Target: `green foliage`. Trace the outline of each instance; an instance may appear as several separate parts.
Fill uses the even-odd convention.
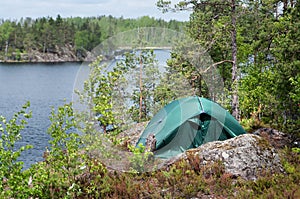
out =
[[[106,71],[106,64],[101,63],[103,57],[98,57],[94,62],[90,64],[90,68],[91,72],[88,80],[84,82],[84,89],[82,93],[78,93],[84,102],[88,107],[88,115],[86,119],[93,121],[96,119],[99,123],[102,128],[103,132],[106,133],[108,126],[111,126],[111,129],[116,130],[118,124],[116,116],[117,114],[116,109],[113,109],[113,104],[114,92],[118,79],[121,78],[124,72],[125,68],[121,67],[116,67],[111,71]]]
[[[87,155],[82,139],[83,137],[78,134],[78,124],[75,119],[71,103],[52,111],[50,118],[51,122],[48,133],[52,136],[51,147],[44,154],[44,161],[31,166],[28,170],[21,171],[22,162],[16,162],[16,158],[21,152],[7,150],[19,137],[19,133],[27,122],[19,117],[31,117],[30,113],[26,112],[26,106],[9,121],[1,116],[1,133],[2,137],[1,154],[1,198],[125,198],[182,198],[203,197],[208,195],[223,198],[296,198],[300,196],[299,188],[300,178],[300,154],[293,150],[287,148],[281,151],[282,162],[286,173],[273,175],[267,172],[255,181],[246,181],[235,177],[225,171],[221,162],[217,162],[203,166],[201,160],[194,157],[188,157],[188,161],[183,160],[174,164],[167,168],[156,170],[147,170],[153,165],[151,152],[145,152],[144,146],[130,148],[133,153],[131,160],[132,172],[110,171],[101,163],[101,159],[96,159]],[[8,152],[14,160],[8,158]]]
[[[248,48],[251,49],[248,63],[244,65],[243,70],[244,75],[241,80],[240,93],[240,102],[243,117],[248,119],[252,117],[256,120],[281,130],[285,132],[299,136],[297,128],[299,124],[299,101],[296,96],[299,96],[298,82],[299,66],[299,56],[296,52],[299,47],[297,37],[300,31],[295,31],[299,25],[299,19],[297,16],[299,12],[298,6],[294,5],[290,7],[286,7],[285,14],[281,16],[266,14],[265,10],[271,9],[272,6],[276,7],[273,2],[269,2],[263,5],[258,5],[251,11],[255,17],[255,23],[250,26],[247,31],[252,33],[246,37],[252,38],[253,42]]]
[[[184,22],[180,22],[173,20],[169,22],[160,19],[156,19],[146,16],[136,19],[115,18],[111,16],[105,16],[81,18],[80,17],[62,18],[59,14],[56,18],[48,17],[43,17],[35,19],[29,18],[22,18],[18,21],[14,20],[0,20],[0,60],[21,61],[31,61],[29,60],[19,60],[15,53],[17,50],[21,52],[27,51],[29,56],[33,56],[30,54],[36,51],[44,53],[54,53],[61,48],[66,47],[74,53],[79,59],[83,60],[87,55],[87,51],[90,51],[102,42],[115,34],[141,27],[157,27],[168,28],[179,31],[185,24]]]
[[[298,73],[296,77],[292,77],[288,80],[290,81],[292,86],[294,86],[294,89],[290,91],[290,95],[292,100],[297,103],[298,102],[300,101],[300,74]]]
[[[141,143],[138,147],[128,145],[129,150],[133,153],[133,156],[128,160],[130,160],[130,164],[133,172],[142,173],[147,172],[147,166],[150,162],[150,167],[154,165],[151,165],[151,159],[154,160],[153,153],[148,151],[145,151],[145,145],[144,147]]]
[[[130,164],[133,172],[125,173],[117,171],[109,171],[103,163],[103,157],[112,157],[104,146],[103,139],[95,129],[95,124],[100,124],[105,133],[109,125],[118,130],[110,134],[110,138],[115,144],[119,142],[115,136],[126,122],[128,113],[124,113],[124,107],[112,100],[123,95],[122,90],[128,84],[125,74],[132,69],[138,77],[141,62],[146,66],[140,71],[147,77],[134,79],[137,85],[131,99],[133,103],[130,111],[135,121],[148,120],[154,113],[154,104],[164,105],[178,96],[190,95],[195,92],[203,96],[209,96],[208,85],[204,83],[203,75],[193,63],[186,59],[186,55],[192,56],[189,49],[184,50],[185,43],[178,43],[177,51],[173,52],[166,75],[159,78],[154,56],[152,51],[128,54],[124,63],[118,63],[116,68],[108,72],[100,57],[91,66],[91,74],[80,97],[88,102],[87,113],[77,117],[69,104],[52,111],[50,118],[51,124],[48,131],[52,138],[49,142],[51,146],[45,153],[44,161],[36,164],[26,171],[22,171],[22,162],[17,161],[20,154],[31,146],[26,146],[16,149],[15,143],[22,138],[20,133],[32,115],[26,111],[28,103],[8,121],[4,116],[0,116],[0,198],[184,198],[201,197],[238,198],[299,198],[300,168],[300,157],[298,148],[282,150],[282,163],[285,173],[279,174],[264,173],[255,181],[245,181],[225,172],[224,166],[219,162],[203,166],[201,160],[191,156],[188,162],[182,161],[167,168],[154,171],[148,169],[153,167],[153,153],[145,151],[145,146],[134,147],[128,146],[132,153]],[[231,63],[232,49],[230,44],[232,29],[236,28],[238,51],[238,65],[241,70],[241,78],[238,84],[242,125],[250,131],[263,125],[275,126],[295,135],[299,135],[299,39],[299,2],[284,3],[282,15],[278,15],[278,1],[236,1],[237,11],[233,13],[229,6],[222,4],[229,1],[214,0],[203,4],[198,1],[183,1],[174,8],[185,9],[190,5],[195,5],[187,31],[211,56],[215,63],[224,61],[217,67],[225,84],[223,98],[227,101],[232,93]],[[59,16],[55,18],[23,19],[19,21],[3,21],[0,25],[0,55],[11,56],[15,50],[15,59],[19,59],[22,52],[29,52],[36,49],[42,52],[51,52],[56,46],[68,44],[73,45],[79,54],[91,49],[101,41],[118,32],[138,27],[149,26],[171,27],[176,30],[180,29],[179,24],[174,21],[166,22],[147,17],[143,17],[135,20],[109,17],[87,18],[73,18],[63,19]],[[159,1],[158,5],[165,10],[170,9],[170,1]],[[239,14],[236,27],[230,26],[232,14]],[[91,155],[97,148],[103,156],[99,157]],[[158,85],[154,85],[156,76],[160,80]],[[139,102],[142,95],[142,107]],[[124,105],[125,99],[119,101]],[[7,47],[7,52],[2,52]]]
[[[285,161],[283,164],[283,166],[286,172],[290,174],[295,173],[295,167],[288,162]]]
[[[198,51],[204,50],[193,41],[188,40],[183,42],[178,43],[175,49],[171,54],[171,58],[167,62],[168,66],[167,71],[164,78],[159,86],[165,85],[162,87],[158,87],[163,90],[168,92],[159,93],[157,100],[161,100],[171,101],[170,98],[174,100],[179,97],[195,95],[206,97],[209,97],[207,85],[205,83],[203,76],[204,75],[202,69],[206,69],[211,66],[209,62],[210,60],[204,52],[200,59],[196,53],[195,55],[195,49],[200,50]],[[162,96],[166,94],[170,96]],[[194,63],[190,62],[194,61]]]
[[[295,154],[296,153],[300,154],[300,148],[292,148],[292,150]]]
[[[30,192],[30,196],[36,198],[77,198],[81,197],[88,192],[94,194],[96,197],[96,194],[90,186],[92,185],[98,174],[100,176],[107,172],[102,164],[95,160],[88,158],[85,150],[83,147],[83,140],[78,131],[79,127],[72,108],[72,104],[67,104],[59,108],[56,112],[53,108],[50,118],[51,124],[48,130],[49,135],[53,138],[49,141],[51,148],[46,150],[44,154],[44,161],[34,165],[24,173],[30,176],[31,181],[29,185]],[[85,177],[87,175],[91,177],[88,179],[91,184],[87,184]]]
[[[68,132],[71,130],[75,131],[77,126],[76,120],[75,120],[72,107],[72,104],[67,104],[62,107],[58,107],[57,113],[53,108],[52,110],[50,118],[51,124],[49,128],[48,129],[48,133],[53,139],[49,141],[52,147],[51,151],[55,157],[55,155],[61,156],[64,150],[68,152],[72,153],[79,149],[79,147],[82,143],[81,144],[80,138],[76,132]]]
[[[77,127],[77,123],[75,120],[71,103],[58,108],[57,113],[53,108],[50,118],[51,124],[48,130],[48,134],[53,138],[49,142],[51,146],[50,150],[45,152],[44,155],[45,161],[33,166],[28,171],[32,177],[32,194],[34,197],[45,198],[73,198],[80,195],[80,191],[79,186],[76,180],[77,176],[84,172],[87,166],[85,162],[86,156],[84,152],[81,148],[83,143],[82,143],[81,139],[76,131]]]
[[[89,36],[89,32],[86,30],[82,30],[84,31],[79,31],[75,33],[74,39],[75,45],[77,49],[78,50],[83,49],[83,50],[88,48],[88,44],[89,42],[88,38]]]
[[[215,63],[224,83],[223,95],[219,100],[226,108],[235,104],[233,96],[238,91],[239,104],[241,117],[244,121],[254,121],[253,125],[248,122],[249,129],[264,125],[271,126],[298,137],[300,132],[297,128],[299,125],[299,72],[300,68],[299,61],[299,30],[300,25],[299,16],[299,2],[289,1],[284,1],[280,3],[277,1],[229,1],[213,0],[208,2],[204,1],[183,1],[172,6],[174,2],[170,1],[159,0],[157,4],[163,11],[192,9],[186,32],[203,47],[209,54]],[[180,72],[188,74],[187,78],[191,79],[196,71],[194,64],[188,63],[184,60],[182,55],[178,54],[173,57],[172,65]],[[241,72],[238,76],[235,81],[233,63],[234,57],[237,57],[237,65]],[[234,42],[237,46],[237,56],[233,56],[234,50]],[[198,80],[197,86],[202,86],[201,81]],[[236,33],[236,43],[234,40],[233,33]],[[196,74],[198,78],[203,74]],[[200,95],[206,95],[200,91]]]
[[[29,178],[29,176],[22,172],[23,162],[17,161],[23,151],[32,148],[32,145],[21,146],[20,148],[16,148],[15,143],[22,139],[21,130],[24,129],[27,123],[27,119],[31,118],[31,112],[28,112],[27,109],[30,105],[28,101],[22,108],[21,110],[14,114],[12,118],[8,121],[4,116],[0,116],[0,136],[1,134],[0,143],[0,198],[12,198],[27,194],[28,190],[27,182]]]
[[[5,42],[9,40],[10,36],[11,32],[12,34],[13,29],[12,25],[9,21],[5,21],[5,22],[1,24],[0,29],[0,33],[1,37],[0,35],[1,42]]]
[[[131,100],[133,104],[129,109],[129,113],[134,122],[141,122],[150,120],[151,116],[153,116],[157,110],[156,104],[153,99],[156,87],[155,86],[160,80],[160,72],[158,66],[158,61],[157,61],[153,50],[134,50],[131,52],[126,54],[126,58],[124,63],[124,67],[129,69],[128,73],[133,77],[132,81],[134,86],[133,89]],[[141,45],[143,45],[143,41],[137,42]]]

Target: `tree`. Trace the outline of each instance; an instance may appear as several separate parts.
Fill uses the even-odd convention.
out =
[[[284,129],[288,130],[293,133],[299,133],[298,127],[300,122],[299,113],[300,109],[299,105],[299,101],[295,101],[296,98],[293,98],[299,90],[297,92],[297,86],[299,89],[300,59],[300,45],[299,38],[300,34],[299,30],[300,26],[300,3],[298,0],[294,5],[293,1],[284,1],[284,5],[283,16],[279,17],[278,19],[274,24],[274,29],[272,41],[272,46],[269,52],[272,57],[272,65],[270,69],[274,75],[273,85],[275,85],[274,94],[279,102],[277,109],[280,114],[279,120]]]
[[[249,61],[243,66],[242,73],[244,74],[241,83],[241,109],[244,118],[250,118],[257,121],[258,124],[265,123],[287,132],[296,133],[296,126],[299,125],[299,105],[295,97],[299,92],[298,79],[300,67],[299,62],[299,41],[295,38],[299,37],[299,11],[298,4],[291,1],[272,1],[263,3],[257,2],[252,5],[252,9],[246,17],[252,18],[253,24],[244,28],[247,29],[247,39],[252,42],[248,45]],[[284,9],[280,8],[281,3],[287,4]]]
[[[53,41],[54,45],[60,46],[64,46],[66,43],[66,31],[68,30],[65,23],[61,17],[62,16],[58,15],[57,16],[54,22],[53,28],[55,29],[54,34],[54,36]]]
[[[5,42],[5,56],[4,60],[6,61],[8,57],[8,50],[10,42],[10,39],[9,41],[12,31],[13,33],[13,28],[10,22],[9,21],[5,21],[5,22],[1,24],[0,29],[0,38],[1,43]]]
[[[196,74],[198,70],[193,70],[194,68],[189,66],[192,65],[188,61],[183,59],[184,56],[180,53],[184,53],[185,51],[180,50],[175,52],[177,53],[172,52],[171,57],[167,62],[168,67],[166,68],[166,72],[162,74],[162,76],[159,83],[156,87],[154,93],[154,102],[158,104],[160,108],[166,105],[172,101],[184,97],[192,95],[196,93],[201,96],[208,96],[207,88],[205,88],[203,81],[201,81],[202,75]]]
[[[153,116],[155,109],[155,104],[153,100],[154,98],[154,91],[160,79],[159,71],[158,66],[158,62],[155,58],[154,50],[145,50],[135,50],[132,52],[127,54],[125,62],[126,67],[130,69],[129,73],[134,77],[133,81],[135,86],[133,89],[133,94],[131,98],[134,104],[130,107],[129,111],[133,120],[137,122],[141,122],[149,120],[151,116]]]
[[[31,55],[37,51],[41,53],[52,53],[65,54],[56,51],[59,50],[64,50],[60,47],[67,47],[70,51],[74,50],[74,54],[77,54],[79,59],[84,59],[87,53],[86,51],[90,51],[103,41],[116,33],[125,31],[144,26],[163,27],[168,27],[171,22],[168,22],[148,17],[143,17],[139,19],[131,19],[115,18],[111,16],[105,17],[106,16],[81,18],[80,17],[72,18],[63,18],[58,14],[56,18],[48,17],[44,17],[35,19],[27,18],[13,21],[7,20],[2,20],[0,23],[0,54],[6,59],[15,59],[16,56],[9,56],[12,55],[29,52]],[[183,22],[172,21],[172,29],[180,29],[180,26],[184,24]]]
[[[85,89],[86,94],[87,92],[87,97],[89,108],[92,114],[91,115],[92,117],[96,117],[100,124],[99,124],[102,128],[103,132],[106,133],[109,125],[115,125],[114,114],[112,108],[112,93],[114,78],[111,78],[111,75],[107,74],[107,75],[102,72],[106,65],[100,65],[102,57],[101,59],[100,57],[90,65],[91,71],[89,79],[84,83]]]
[[[88,36],[89,34],[87,30],[82,30],[84,31],[79,31],[75,33],[75,37],[74,40],[77,56],[78,57],[84,57],[88,47],[88,41],[89,43]]]
[[[231,95],[231,107],[232,113],[235,118],[239,119],[239,111],[238,88],[238,66],[237,29],[237,18],[239,14],[238,12],[242,11],[241,6],[242,2],[237,0],[224,0],[202,1],[195,1],[185,0],[175,5],[172,9],[170,1],[159,0],[157,4],[163,11],[174,10],[186,10],[190,9],[194,12],[191,14],[188,32],[194,39],[199,40],[206,50],[213,54],[220,48],[219,52],[219,56],[213,58],[216,64],[220,65],[227,63],[231,63],[231,85],[230,89],[232,90]],[[232,54],[229,56],[229,51]]]

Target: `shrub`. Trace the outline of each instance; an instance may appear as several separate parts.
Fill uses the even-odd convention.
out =
[[[15,113],[11,119],[7,120],[4,116],[0,116],[0,173],[0,198],[26,198],[30,191],[28,185],[28,181],[30,181],[30,176],[27,175],[27,173],[22,172],[23,162],[17,160],[23,151],[33,147],[30,145],[22,146],[19,148],[15,147],[16,142],[22,139],[21,130],[24,129],[27,123],[27,119],[31,118],[31,112],[28,112],[27,109],[30,105],[28,101],[22,108],[19,112]]]

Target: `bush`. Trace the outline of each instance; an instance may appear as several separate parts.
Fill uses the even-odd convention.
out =
[[[1,135],[0,140],[0,198],[26,198],[30,191],[28,185],[30,178],[25,172],[22,172],[23,162],[17,161],[23,151],[32,148],[32,145],[21,146],[19,149],[15,147],[16,142],[22,139],[21,130],[24,129],[27,123],[27,119],[31,118],[31,112],[28,112],[27,109],[30,105],[28,101],[22,108],[19,112],[15,113],[11,119],[7,120],[4,116],[0,116],[0,131]]]
[[[281,151],[282,162],[286,172],[282,174],[273,174],[266,173],[255,181],[247,181],[237,178],[226,172],[220,161],[204,167],[200,166],[201,160],[189,158],[189,161],[182,161],[172,165],[167,168],[150,171],[148,167],[153,154],[145,151],[143,146],[137,148],[131,147],[133,155],[130,161],[133,172],[112,171],[106,168],[100,159],[92,158],[87,155],[85,145],[82,138],[78,133],[78,123],[75,119],[71,104],[59,107],[57,111],[53,110],[50,117],[51,123],[48,132],[52,137],[49,150],[45,152],[45,160],[32,166],[28,170],[22,171],[22,162],[18,162],[17,159],[23,150],[31,147],[25,146],[15,150],[14,144],[21,138],[20,132],[26,124],[26,119],[31,117],[31,113],[26,112],[29,102],[9,121],[1,115],[0,120],[0,130],[1,134],[0,145],[0,178],[0,198],[117,198],[191,198],[195,197],[228,198],[300,198],[299,188],[300,180],[300,155],[298,150],[287,148]]]

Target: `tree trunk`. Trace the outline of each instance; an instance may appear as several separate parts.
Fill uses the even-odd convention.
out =
[[[46,49],[46,42],[44,42],[43,47],[43,52],[45,55]]]
[[[143,86],[142,77],[143,73],[142,69],[143,65],[142,57],[140,54],[140,72],[139,77],[140,75],[139,80],[140,93],[139,100],[139,122],[143,121],[142,120],[142,110],[143,96],[142,91],[143,93]]]
[[[239,117],[239,108],[238,89],[238,84],[237,65],[237,42],[236,37],[237,33],[236,26],[236,9],[235,0],[232,0],[231,10],[232,10],[231,20],[232,28],[231,34],[232,46],[232,90],[232,114],[237,120],[241,119]]]
[[[10,42],[6,41],[5,52],[5,62],[8,58],[7,56],[8,54],[8,49],[9,43]]]
[[[283,12],[286,12],[288,7],[288,0],[284,0],[283,3]]]

